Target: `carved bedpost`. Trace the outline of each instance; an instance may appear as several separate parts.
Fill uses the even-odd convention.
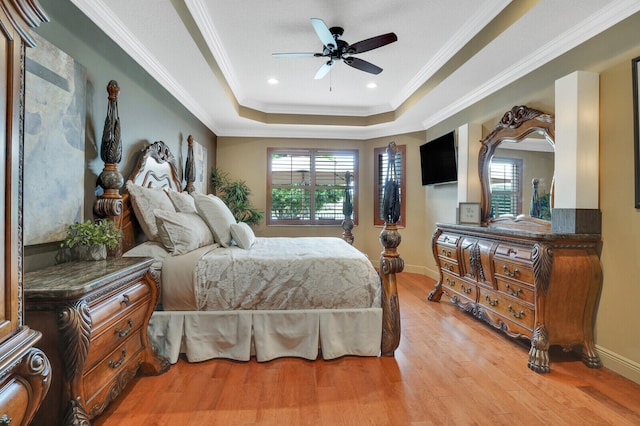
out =
[[[118,164],[121,160],[122,154],[122,149],[120,127],[117,100],[120,88],[115,80],[110,80],[106,89],[108,93],[108,105],[101,145],[100,155],[105,164],[103,170],[100,175],[100,181],[104,191],[102,195],[98,197],[94,205],[94,212],[97,217],[112,220],[117,228],[121,230],[121,217],[123,209],[122,197],[119,191],[124,182],[123,176],[118,169]],[[121,251],[120,245],[115,251],[114,255],[118,256]]]
[[[344,219],[342,222],[342,227],[343,231],[342,236],[343,239],[350,244],[353,244],[354,240],[354,237],[351,231],[354,227],[354,223],[352,217],[353,210],[352,197],[352,187],[350,186],[353,176],[353,174],[348,170],[345,174],[345,195],[343,203],[343,209]]]
[[[194,183],[195,181],[195,169],[193,147],[193,138],[190,134],[187,139],[188,146],[187,157],[185,165],[184,177],[186,181],[186,186],[184,190],[191,194],[195,189]]]
[[[399,345],[401,332],[399,303],[397,289],[396,273],[402,272],[405,263],[396,250],[402,239],[396,225],[400,217],[400,193],[395,166],[396,148],[395,142],[390,142],[387,148],[387,156],[388,160],[383,200],[383,207],[385,223],[379,239],[384,249],[381,254],[380,265],[380,276],[382,281],[383,297],[383,324],[381,350],[383,356],[392,356]]]

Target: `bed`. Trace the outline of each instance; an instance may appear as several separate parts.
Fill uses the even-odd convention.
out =
[[[317,358],[332,359],[347,355],[366,356],[392,355],[398,344],[400,329],[395,275],[389,280],[389,265],[400,260],[396,253],[381,261],[382,278],[366,256],[342,238],[325,237],[299,238],[256,237],[248,225],[236,223],[227,208],[215,196],[182,190],[175,157],[163,142],[155,142],[141,151],[135,168],[126,183],[126,191],[117,220],[123,231],[122,255],[154,257],[153,267],[159,286],[161,301],[151,318],[147,335],[160,354],[174,364],[183,353],[190,363],[221,357],[245,362],[253,356],[259,361],[292,356],[313,360]],[[193,188],[189,181],[194,176],[192,150],[188,149],[186,165],[187,189]]]

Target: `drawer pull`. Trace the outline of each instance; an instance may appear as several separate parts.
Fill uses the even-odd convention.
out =
[[[118,329],[116,328],[114,332],[121,338],[125,337],[130,333],[132,329],[133,323],[132,319],[129,319],[127,322],[128,328],[126,329]]]
[[[503,270],[506,275],[510,277],[515,277],[519,275],[519,271],[517,268],[512,271],[506,266],[508,265],[503,265]]]
[[[453,269],[453,268],[450,264],[444,263],[443,265],[443,269],[450,271],[454,270]]]
[[[447,257],[451,257],[451,251],[446,249],[442,249],[442,254]]]
[[[10,425],[12,420],[13,419],[6,414],[3,414],[0,418],[0,425],[4,426],[5,425]]]
[[[494,306],[498,305],[498,299],[492,300],[490,299],[489,295],[485,295],[485,300],[488,302],[490,306]]]
[[[520,288],[515,291],[511,289],[510,285],[508,283],[506,286],[506,292],[510,295],[516,297],[518,297],[519,294],[522,293],[522,289]]]
[[[116,361],[111,360],[108,362],[108,366],[115,369],[116,368],[118,368],[124,361],[126,357],[126,349],[122,349],[122,355],[120,359]]]
[[[119,303],[126,305],[124,306],[128,306],[130,303],[130,299],[128,295],[126,294],[125,294],[122,296],[123,300]],[[506,266],[505,267],[506,269]]]
[[[520,312],[516,312],[512,309],[512,305],[509,305],[508,308],[511,315],[518,319],[522,318],[525,314],[525,312],[521,310]]]
[[[465,284],[461,284],[460,287],[462,291],[466,294],[467,294],[471,293],[472,289],[471,287],[468,288],[463,285]]]
[[[446,280],[447,284],[448,284],[452,287],[456,286],[455,285],[455,280],[452,280],[448,278],[446,278]]]

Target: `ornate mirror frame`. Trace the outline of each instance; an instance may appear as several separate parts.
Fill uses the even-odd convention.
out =
[[[482,224],[486,226],[497,225],[513,226],[517,225],[532,225],[538,228],[550,228],[550,222],[537,219],[522,215],[515,218],[491,218],[490,164],[495,151],[502,141],[518,142],[526,138],[533,133],[537,133],[545,137],[555,149],[555,123],[554,116],[525,106],[515,106],[504,114],[502,118],[493,131],[481,141],[482,146],[479,155],[479,174],[482,193],[481,203],[482,219]]]

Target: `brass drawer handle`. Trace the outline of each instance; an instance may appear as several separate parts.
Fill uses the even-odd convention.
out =
[[[489,295],[485,295],[485,300],[490,304],[488,305],[494,306],[498,305],[498,299],[492,300],[490,299]]]
[[[116,328],[114,332],[121,338],[125,337],[130,333],[132,329],[133,323],[132,319],[129,319],[127,322],[128,328],[126,329],[118,329]]]
[[[519,294],[522,293],[522,289],[521,288],[517,289],[517,291],[512,290],[509,284],[507,284],[506,287],[506,292],[510,295],[516,297],[518,297]]]
[[[506,264],[504,265],[503,266],[503,270],[506,275],[510,277],[515,277],[519,275],[519,271],[517,268],[512,271],[510,271]]]
[[[443,265],[443,269],[450,271],[454,270],[453,269],[453,268],[450,264],[444,263]]]
[[[451,251],[446,249],[442,249],[442,254],[447,257],[451,257]]]
[[[4,426],[5,425],[10,425],[12,420],[13,419],[6,414],[3,414],[0,418],[0,425]]]
[[[130,302],[130,299],[128,295],[126,294],[125,293],[122,297],[123,300],[119,303],[126,305],[124,306],[129,306]]]
[[[446,280],[447,284],[448,284],[452,287],[454,287],[456,282],[454,281],[456,280],[452,280],[448,278],[446,278]]]
[[[108,362],[108,366],[115,369],[116,368],[118,368],[124,361],[126,357],[126,349],[122,349],[122,355],[120,359],[116,361],[109,360],[111,361]]]
[[[465,284],[461,284],[460,287],[462,291],[466,294],[467,294],[471,293],[472,289],[471,287],[468,288],[463,285]]]
[[[520,312],[516,312],[512,309],[512,305],[509,305],[508,308],[511,315],[518,319],[522,318],[525,314],[525,312],[521,310]]]

